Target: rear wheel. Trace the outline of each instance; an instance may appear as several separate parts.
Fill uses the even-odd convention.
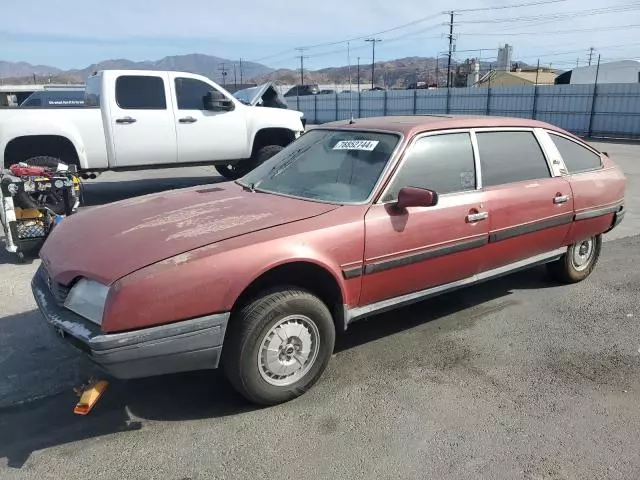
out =
[[[602,244],[602,239],[601,235],[597,235],[585,239],[570,246],[565,254],[557,261],[547,264],[548,271],[554,279],[562,283],[577,283],[587,278],[591,273],[596,265],[600,255]]]
[[[251,158],[240,161],[234,164],[220,165],[214,166],[220,175],[229,180],[235,180],[245,175],[282,150],[284,147],[277,145],[267,145],[257,150]]]
[[[232,385],[247,399],[257,404],[270,405],[281,403],[302,395],[317,382],[329,362],[335,343],[335,329],[332,317],[326,305],[318,298],[309,292],[295,288],[279,288],[265,293],[241,309],[230,321],[228,334],[223,349],[223,368]]]

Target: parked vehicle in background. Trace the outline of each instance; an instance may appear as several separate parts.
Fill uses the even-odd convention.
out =
[[[319,86],[316,84],[306,84],[304,85],[297,85],[288,90],[284,95],[284,97],[304,96],[309,95],[314,95],[319,93]]]
[[[45,90],[41,91],[36,91],[24,100],[18,107],[25,108],[33,107],[42,108],[57,108],[80,107],[84,106],[84,90],[70,90],[66,91],[62,90]]]
[[[318,125],[237,182],[190,188],[128,200],[72,216],[54,229],[41,251],[42,264],[32,283],[37,304],[49,324],[115,377],[128,378],[218,367],[220,360],[233,386],[254,403],[271,404],[286,401],[307,392],[320,377],[331,357],[336,334],[363,318],[535,265],[546,264],[552,277],[563,283],[579,283],[591,274],[601,253],[602,237],[624,218],[625,177],[613,161],[578,138],[547,123],[517,118],[434,116],[369,118]]]
[[[319,94],[323,94],[327,95],[336,94],[336,90],[330,89],[323,89],[318,92]]]
[[[61,109],[29,108],[0,110],[0,149],[6,166],[36,157],[49,157],[77,167],[84,176],[100,171],[160,168],[198,164],[213,164],[220,174],[229,179],[239,178],[290,143],[303,132],[302,113],[285,108],[256,108],[256,103],[245,104],[206,77],[184,72],[162,71],[104,70],[91,76],[86,81],[84,105]]]

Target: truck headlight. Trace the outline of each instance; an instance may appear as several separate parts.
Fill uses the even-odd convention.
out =
[[[95,281],[83,278],[76,283],[72,288],[67,297],[64,304],[66,308],[96,324],[101,325],[109,287],[101,284]]]

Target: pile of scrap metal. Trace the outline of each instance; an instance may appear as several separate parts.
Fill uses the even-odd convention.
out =
[[[37,252],[54,226],[64,218],[76,212],[80,204],[81,191],[79,178],[75,166],[51,161],[47,158],[37,158],[27,162],[11,165],[9,169],[0,170],[0,221],[3,228],[5,248],[8,252],[15,253],[21,259],[25,259],[25,254]]]

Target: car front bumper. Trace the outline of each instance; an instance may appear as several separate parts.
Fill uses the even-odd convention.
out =
[[[218,367],[222,349],[222,345],[230,313],[222,313],[179,322],[122,333],[107,334],[102,332],[98,326],[61,306],[49,288],[41,267],[33,278],[31,286],[34,297],[43,316],[51,328],[66,342],[82,352],[97,365],[116,378],[127,379],[160,375],[187,371],[213,369]]]

